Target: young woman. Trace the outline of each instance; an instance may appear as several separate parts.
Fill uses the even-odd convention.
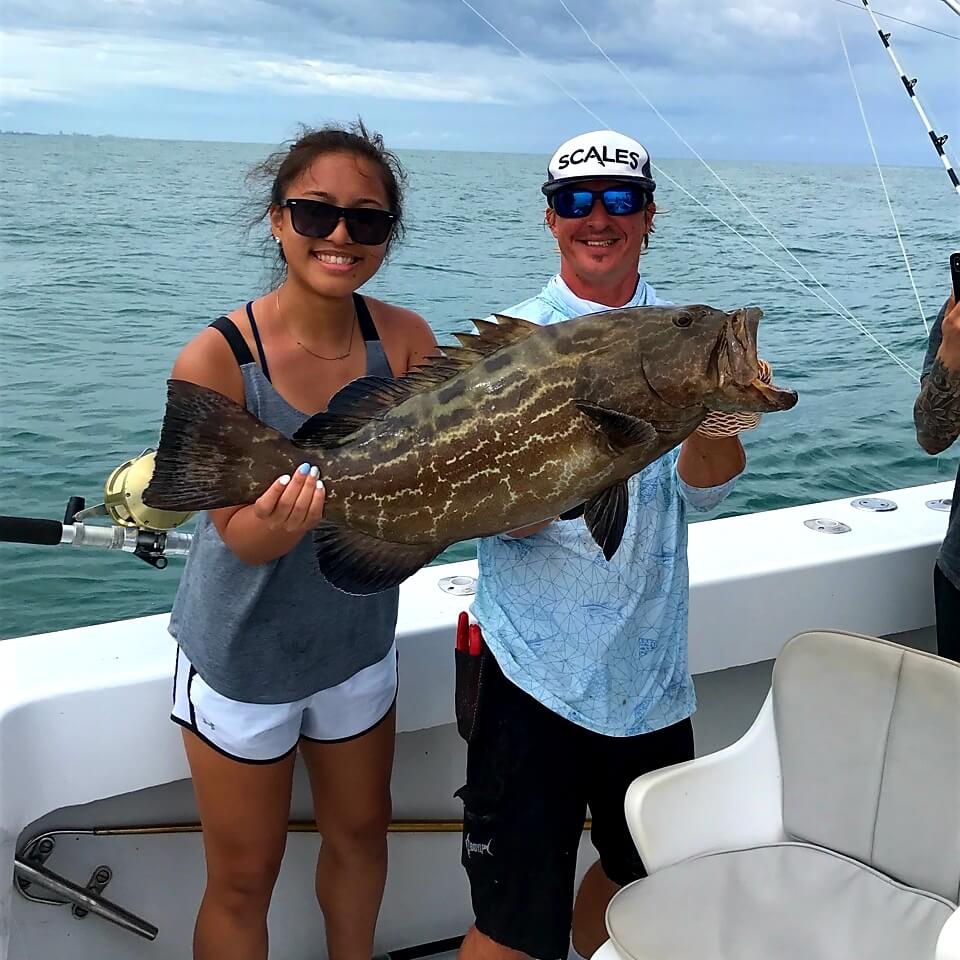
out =
[[[282,476],[254,504],[201,515],[169,625],[179,645],[172,717],[181,724],[203,828],[208,880],[193,938],[195,959],[263,960],[267,955],[267,910],[285,846],[295,756],[298,745],[309,773],[321,845],[315,888],[324,915],[330,960],[369,960],[386,874],[397,672],[394,639],[398,599],[397,589],[366,597],[349,596],[331,587],[318,572],[310,532],[323,515],[324,491],[316,466],[305,462],[292,476]],[[257,169],[273,181],[265,213],[282,264],[281,282],[270,292],[214,322],[182,349],[171,375],[212,388],[246,405],[260,419],[290,436],[346,383],[366,375],[399,377],[433,351],[436,342],[424,319],[410,311],[356,293],[377,271],[402,229],[402,170],[379,138],[358,124],[348,129],[331,127],[309,132]]]

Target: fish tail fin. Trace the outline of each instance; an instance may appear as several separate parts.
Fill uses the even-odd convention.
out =
[[[167,403],[152,477],[143,494],[144,504],[157,509],[193,512],[252,503],[280,476],[291,473],[305,457],[298,447],[276,430],[264,424],[234,400],[207,388],[187,381],[172,379],[168,381]]]

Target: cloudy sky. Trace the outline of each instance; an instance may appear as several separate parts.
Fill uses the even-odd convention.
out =
[[[291,135],[298,123],[361,116],[395,147],[548,152],[564,137],[599,125],[552,81],[558,82],[608,124],[636,133],[659,156],[685,156],[687,151],[633,89],[638,88],[706,157],[871,162],[840,44],[837,23],[842,25],[883,162],[927,165],[938,162],[865,12],[833,0],[469,0],[422,0],[1,0],[0,5],[0,125],[2,129],[275,143]],[[940,128],[954,135],[947,148],[959,147],[960,41],[881,19],[907,72],[920,78],[918,93]],[[960,37],[960,19],[940,0],[877,0],[876,9]],[[623,79],[590,43],[563,3],[630,80]],[[477,11],[519,46],[522,57],[477,15]]]

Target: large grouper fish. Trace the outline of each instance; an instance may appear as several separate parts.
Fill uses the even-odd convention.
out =
[[[142,499],[156,509],[193,512],[250,503],[306,459],[319,465],[326,490],[324,518],[314,533],[319,569],[328,581],[346,593],[369,594],[398,585],[454,542],[502,533],[558,516],[574,517],[581,513],[600,550],[609,561],[619,546],[628,512],[627,479],[686,439],[711,411],[768,412],[792,409],[798,395],[760,381],[755,334],[763,311],[755,307],[726,312],[705,305],[617,308],[545,326],[505,316],[473,321],[478,334],[456,334],[459,342],[399,379],[365,377],[347,384],[289,440],[232,400],[191,382],[171,380],[153,476]]]

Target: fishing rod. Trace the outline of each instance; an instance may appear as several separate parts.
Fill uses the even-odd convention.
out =
[[[925,127],[932,143],[945,168],[955,191],[960,195],[960,179],[955,172],[943,147],[948,139],[948,134],[937,135],[915,91],[918,82],[916,78],[909,79],[900,64],[890,42],[892,33],[883,31],[870,5],[868,0],[860,1],[869,14],[883,45],[891,59],[909,96]],[[960,4],[955,0],[944,0],[951,9],[960,15]]]
[[[114,550],[132,554],[157,569],[165,569],[171,556],[187,556],[192,540],[192,534],[172,529],[187,521],[193,514],[158,510],[143,504],[142,494],[153,474],[155,450],[149,449],[111,471],[104,487],[103,503],[88,508],[83,497],[69,497],[63,521],[48,519],[8,516],[0,516],[0,541],[49,546],[64,544]],[[112,520],[111,524],[88,523],[89,518],[106,517]]]
[[[81,522],[69,523],[49,519],[5,516],[0,516],[0,541],[37,545],[53,545],[66,544],[129,552],[158,569],[165,569],[169,556],[187,556],[193,534],[173,531],[163,532],[122,525],[98,525]]]

